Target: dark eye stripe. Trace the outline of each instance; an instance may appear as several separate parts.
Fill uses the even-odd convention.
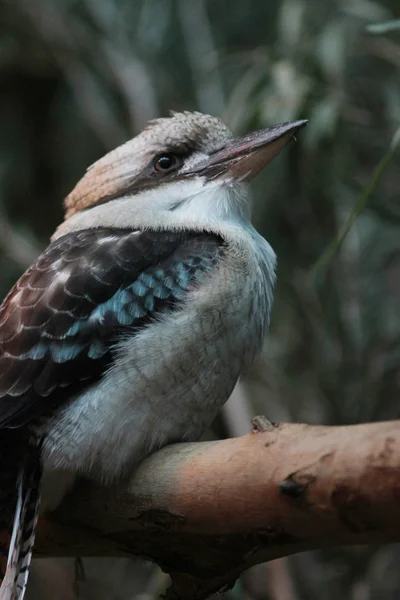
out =
[[[82,208],[79,212],[83,212],[95,207],[123,197],[129,195],[134,195],[144,190],[157,186],[160,177],[174,174],[182,165],[185,158],[191,152],[180,153],[180,151],[166,152],[157,156],[137,178],[132,180],[131,182],[127,181],[124,186],[109,194],[99,198],[98,200]],[[166,157],[171,158],[175,161],[175,166],[168,169],[164,169],[157,170],[155,167],[155,162]]]

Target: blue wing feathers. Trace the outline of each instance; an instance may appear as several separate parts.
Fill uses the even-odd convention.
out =
[[[214,268],[220,259],[224,244],[222,239],[213,234],[198,232],[134,232],[127,230],[96,229],[69,233],[51,244],[14,287],[0,308],[0,426],[17,426],[46,411],[100,377],[113,359],[112,348],[119,335],[128,331],[132,334],[163,312],[176,309],[189,290]]]

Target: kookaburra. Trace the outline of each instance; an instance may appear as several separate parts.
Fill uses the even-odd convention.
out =
[[[46,249],[13,287],[0,308],[0,581],[0,599],[23,599],[33,543],[42,473],[78,474],[110,484],[134,469],[145,456],[168,443],[198,439],[230,395],[242,371],[249,366],[260,349],[269,321],[275,275],[275,252],[251,225],[249,180],[273,159],[306,121],[288,122],[235,139],[220,119],[195,112],[184,112],[150,122],[140,134],[93,164],[65,201],[65,218]]]

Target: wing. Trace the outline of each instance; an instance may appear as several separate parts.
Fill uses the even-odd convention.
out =
[[[166,232],[117,230],[104,228],[69,233],[53,242],[16,284],[0,307],[0,427],[18,427],[44,414],[53,412],[55,407],[100,378],[113,359],[113,347],[119,336],[128,332],[132,335],[165,311],[177,308],[189,290],[198,285],[202,277],[211,271],[218,262],[223,251],[223,240],[216,235],[199,232]]]

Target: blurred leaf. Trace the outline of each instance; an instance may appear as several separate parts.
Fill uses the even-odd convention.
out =
[[[292,62],[288,60],[281,60],[271,64],[270,74],[271,80],[270,84],[260,97],[262,119],[266,123],[294,120],[301,110],[311,86],[311,82],[309,78],[297,70]]]
[[[400,30],[400,19],[392,20],[379,23],[371,24],[366,27],[367,31],[372,34],[384,34],[392,31],[396,31]]]
[[[347,13],[364,20],[382,20],[390,18],[390,11],[383,6],[381,2],[370,0],[352,0],[344,3],[343,10]]]
[[[339,21],[333,21],[326,26],[322,31],[318,39],[316,50],[316,57],[319,62],[324,73],[328,79],[335,80],[342,76],[346,65],[346,27]]]
[[[301,36],[304,30],[303,21],[305,14],[305,4],[304,0],[284,0],[281,4],[279,19],[278,23],[279,27],[278,35],[282,44],[286,45],[290,49],[295,49],[301,40]]]
[[[337,129],[338,120],[340,116],[340,110],[342,105],[341,100],[337,95],[332,95],[324,98],[315,104],[309,118],[309,122],[306,133],[306,139],[307,143],[311,148],[316,147],[323,139],[334,135]]]

